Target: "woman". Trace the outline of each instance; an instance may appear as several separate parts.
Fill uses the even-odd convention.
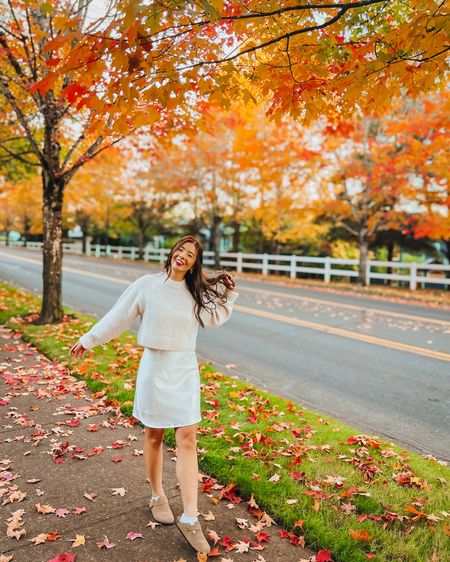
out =
[[[82,358],[86,350],[109,341],[131,326],[136,317],[141,318],[137,340],[144,348],[137,375],[133,415],[144,424],[144,461],[152,492],[150,507],[153,516],[159,523],[172,524],[174,517],[162,487],[162,445],[165,428],[175,427],[177,450],[176,474],[181,490],[183,513],[175,522],[188,542],[199,552],[209,552],[210,548],[197,518],[198,482],[198,468],[196,446],[197,423],[201,421],[200,400],[200,378],[195,350],[198,326],[218,326],[230,318],[234,301],[238,298],[234,277],[224,271],[209,279],[202,271],[203,250],[199,241],[193,236],[184,236],[172,247],[164,267],[159,273],[143,275],[135,281],[124,291],[110,311],[70,349],[71,356]]]

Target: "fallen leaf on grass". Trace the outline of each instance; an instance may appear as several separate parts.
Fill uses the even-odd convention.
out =
[[[298,499],[287,499],[286,502],[289,506],[290,505],[294,504],[298,502]]]
[[[279,474],[276,473],[267,481],[275,483],[279,481],[280,479],[280,478]]]
[[[322,550],[318,552],[316,556],[316,562],[332,562],[331,553],[331,551],[329,550]]]
[[[353,529],[349,529],[350,535],[353,540],[366,541],[370,541],[373,537],[365,530],[362,531],[358,529],[359,530],[354,531]]]

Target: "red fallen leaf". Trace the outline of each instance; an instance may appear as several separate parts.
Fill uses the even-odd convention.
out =
[[[278,531],[281,539],[282,538],[288,538],[289,536],[289,532],[283,529],[279,530]]]
[[[76,515],[80,515],[81,513],[85,513],[86,511],[86,509],[83,505],[82,507],[78,507],[73,510],[72,513]]]
[[[121,455],[123,456],[119,456],[113,457],[112,456],[111,461],[116,463],[121,462],[122,462],[125,457],[125,456]]]
[[[114,441],[112,444],[112,448],[114,449],[118,449],[123,448],[123,442],[121,441]]]
[[[297,527],[303,528],[303,523],[304,525],[305,520],[299,520],[294,523],[294,528]]]
[[[291,477],[297,480],[302,480],[307,475],[303,472],[294,471],[290,473],[290,475]]]
[[[220,555],[219,551],[217,547],[213,548],[212,548],[208,554],[208,558],[211,557],[215,557]]]
[[[256,534],[256,537],[259,542],[270,542],[270,538],[268,534],[266,532],[262,531],[261,531]]]
[[[47,534],[47,541],[56,541],[62,535],[60,535],[56,532],[51,532],[53,533]]]
[[[369,559],[375,558],[376,555],[371,553],[365,553],[365,556]]]
[[[65,463],[65,460],[63,458],[59,457],[57,458],[56,459],[55,457],[54,462],[59,464],[64,463]]]
[[[92,432],[97,431],[99,429],[97,425],[96,424],[93,424],[89,425],[86,429],[87,431]]]
[[[76,554],[68,553],[62,553],[47,561],[50,562],[75,562],[76,557],[77,555]]]
[[[229,536],[225,535],[222,539],[219,544],[225,547],[225,551],[228,552],[234,548],[235,544],[234,542]]]
[[[104,448],[100,446],[93,448],[87,452],[88,457],[94,456],[95,454],[99,454],[103,452],[104,452]]]
[[[322,550],[318,552],[316,556],[316,562],[332,562],[331,553],[331,551],[329,550]]]
[[[81,423],[82,422],[78,419],[72,419],[66,423],[66,425],[72,427],[76,427],[80,425]]]

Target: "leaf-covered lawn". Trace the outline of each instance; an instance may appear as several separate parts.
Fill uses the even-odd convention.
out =
[[[257,503],[253,511],[265,510],[288,531],[280,531],[285,539],[297,544],[306,544],[321,552],[322,559],[346,562],[367,560],[401,562],[443,562],[450,559],[449,535],[450,531],[448,492],[449,469],[432,457],[422,457],[306,409],[237,379],[228,377],[205,364],[201,366],[203,420],[199,427],[198,442],[200,467],[228,485],[219,494],[231,501],[240,501],[238,495]],[[141,352],[132,335],[126,334],[75,364],[70,363],[67,352],[79,335],[87,330],[93,321],[85,316],[68,314],[61,325],[36,326],[30,322],[36,315],[22,316],[38,309],[39,303],[36,297],[4,285],[0,290],[0,320],[19,332],[50,357],[69,364],[72,373],[86,380],[98,397],[105,394],[122,403],[122,410],[130,414],[132,407],[134,381]],[[215,486],[213,478],[202,482],[203,492]],[[173,429],[166,432],[167,443],[174,445]]]

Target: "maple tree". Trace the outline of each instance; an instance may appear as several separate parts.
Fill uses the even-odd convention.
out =
[[[64,72],[75,72],[77,76],[77,98],[97,105],[100,111],[107,108],[106,100],[95,91],[84,71],[94,56],[95,64],[109,59],[114,78],[107,87],[108,96],[121,90],[123,107],[134,106],[137,99],[158,100],[166,106],[188,103],[189,94],[225,103],[230,99],[252,100],[255,89],[265,98],[270,98],[270,113],[279,117],[288,112],[310,122],[322,115],[338,112],[349,116],[356,107],[380,111],[388,109],[391,99],[406,91],[411,95],[443,86],[439,78],[448,66],[448,15],[445,2],[437,0],[412,0],[407,3],[398,0],[314,1],[293,3],[289,0],[275,1],[206,0],[157,2],[144,0],[121,0],[116,3],[117,12],[105,28],[86,36],[56,68]],[[69,31],[52,42],[55,49],[73,40]],[[94,67],[94,73],[98,75],[103,71]]]
[[[81,94],[86,91],[86,85],[77,82],[70,73],[55,72],[55,68],[67,52],[74,52],[78,62],[84,60],[80,53],[88,54],[88,48],[83,41],[87,36],[87,28],[92,32],[102,24],[102,19],[92,22],[87,18],[89,3],[82,0],[49,1],[44,3],[34,0],[12,0],[0,6],[0,110],[3,120],[0,136],[0,158],[18,161],[26,166],[38,168],[41,172],[43,199],[43,302],[39,321],[43,323],[59,321],[62,316],[61,297],[62,219],[63,198],[66,187],[77,171],[87,162],[124,137],[134,128],[163,119],[165,109],[157,103],[143,111],[136,107],[127,109],[126,116],[109,104],[110,114],[103,109],[100,115],[98,104],[80,99]],[[100,90],[108,80],[106,63],[89,55],[88,67],[83,69],[85,82]],[[117,107],[121,104],[120,96],[115,95]],[[109,101],[104,96],[102,104],[107,105]]]
[[[448,110],[449,98],[447,93],[412,104],[409,100],[397,105],[396,110],[382,118],[365,117],[340,123],[337,127],[329,126],[325,129],[326,136],[323,163],[331,169],[329,183],[322,185],[322,202],[316,206],[318,214],[326,217],[347,231],[357,240],[359,248],[359,280],[364,286],[367,282],[367,264],[369,248],[378,233],[384,230],[413,231],[416,237],[427,235],[431,237],[449,239],[449,221],[448,212],[449,200],[448,187],[449,179],[446,142],[449,128]]]

